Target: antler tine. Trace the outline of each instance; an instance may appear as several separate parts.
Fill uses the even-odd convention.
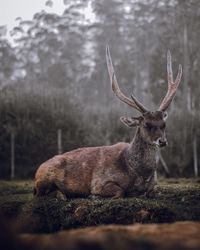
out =
[[[169,49],[167,52],[167,71],[168,85],[171,83],[173,83],[173,75],[172,66],[171,57],[171,53]]]
[[[112,89],[113,91],[120,100],[132,107],[136,109],[140,112],[143,113],[147,111],[147,109],[138,101],[137,101],[135,97],[132,97],[133,100],[132,100],[124,95],[122,91],[120,90],[116,77],[114,70],[112,61],[110,53],[109,47],[107,44],[106,51],[106,58],[108,71],[111,83]]]
[[[132,94],[131,93],[131,97],[134,102],[142,111],[142,113],[144,113],[148,111],[146,107],[145,109],[145,107],[141,102],[137,100],[135,96]]]
[[[182,66],[180,63],[179,66],[178,73],[176,78],[175,83],[177,86],[178,87],[180,83],[182,75]]]
[[[168,49],[167,58],[167,70],[168,88],[167,93],[160,105],[160,106],[158,110],[161,111],[166,111],[166,110],[169,106],[173,99],[176,93],[176,91],[180,83],[182,75],[182,67],[183,66],[179,65],[179,68],[177,76],[175,82],[173,80],[172,64],[171,61],[171,54],[169,50]]]

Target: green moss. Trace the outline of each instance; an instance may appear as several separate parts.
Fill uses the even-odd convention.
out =
[[[33,181],[31,180],[25,181],[17,180],[7,181],[1,180],[0,183],[0,197],[6,197],[8,195],[19,194],[23,194],[32,193],[33,189]]]
[[[175,220],[175,214],[163,204],[159,204],[155,201],[144,200],[136,198],[122,199],[106,199],[98,200],[80,199],[76,199],[65,201],[61,201],[55,198],[37,198],[27,203],[24,207],[23,207],[19,221],[22,222],[23,231],[34,232],[50,232],[65,228],[66,229],[89,226],[91,225],[108,224],[129,224],[135,222],[144,222],[148,223],[153,222],[167,222]],[[33,220],[38,222],[33,224]],[[31,224],[35,227],[30,227]]]
[[[7,217],[11,218],[15,218],[20,212],[22,207],[26,202],[31,200],[33,197],[32,193],[33,187],[33,181],[21,181],[17,180],[11,181],[2,181],[4,180],[0,181],[0,214]]]
[[[200,221],[200,184],[194,180],[185,180],[180,183],[170,180],[167,183],[166,180],[160,183],[156,189],[156,198],[150,199],[140,197],[138,198],[110,199],[70,199],[65,201],[49,197],[33,198],[31,191],[32,191],[32,184],[28,184],[28,188],[24,193],[5,196],[0,198],[1,212],[7,216],[18,216],[18,222],[23,232],[52,232],[57,230],[81,227],[103,224],[128,224],[136,222],[147,223],[157,223],[170,222],[182,220],[189,220]],[[17,183],[19,191],[23,193],[23,185],[21,186]],[[29,193],[25,192],[29,189]],[[19,186],[22,187],[20,191]]]

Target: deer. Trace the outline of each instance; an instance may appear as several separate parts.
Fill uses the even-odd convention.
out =
[[[155,178],[157,168],[156,159],[156,154],[159,148],[167,145],[167,141],[165,132],[166,128],[167,110],[171,103],[175,95],[181,80],[182,74],[182,66],[179,65],[178,73],[174,82],[173,77],[171,55],[169,50],[167,54],[167,70],[168,90],[159,107],[156,111],[150,111],[132,94],[130,98],[125,95],[121,90],[117,81],[110,53],[109,46],[106,46],[106,58],[108,71],[112,89],[117,98],[135,110],[140,112],[140,115],[136,117],[120,117],[121,122],[131,128],[137,128],[134,137],[130,143],[120,142],[116,144],[109,146],[85,147],[73,150],[53,157],[40,165],[35,174],[34,193],[37,196],[41,196],[48,195],[53,192],[58,191],[65,197],[88,197],[113,198],[119,198],[137,196],[153,197],[155,195],[156,177]]]

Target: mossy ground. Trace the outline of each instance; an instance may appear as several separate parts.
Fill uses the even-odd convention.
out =
[[[186,220],[200,221],[200,185],[199,180],[189,179],[169,179],[165,180],[160,180],[156,190],[156,197],[151,199],[147,198],[138,197],[118,199],[70,199],[66,201],[48,197],[34,198],[32,194],[33,188],[33,181],[0,181],[0,213],[7,217],[15,219],[23,232],[53,232],[62,229],[76,228],[94,225],[107,224],[130,224],[135,222],[148,223],[159,223]]]

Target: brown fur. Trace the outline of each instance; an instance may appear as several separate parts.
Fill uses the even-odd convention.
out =
[[[112,182],[115,183],[125,188],[128,177],[126,173],[123,173],[124,169],[122,171],[119,159],[124,150],[129,146],[125,143],[119,143],[111,146],[84,148],[79,149],[56,156],[42,164],[36,172],[35,181],[35,185],[36,195],[42,195],[47,194],[51,191],[58,189],[67,196],[74,195],[83,195],[87,196],[91,194],[96,195],[112,196],[116,194],[114,190],[112,195],[103,189]]]
[[[38,196],[48,194],[53,191],[58,190],[62,192],[66,196],[84,196],[95,195],[103,197],[110,197],[117,198],[126,195],[150,194],[153,193],[155,182],[156,161],[155,159],[156,149],[155,142],[160,138],[165,138],[165,131],[161,127],[165,124],[162,111],[159,111],[146,113],[139,119],[140,121],[137,131],[133,140],[130,144],[126,143],[120,143],[110,146],[94,147],[82,148],[75,150],[56,156],[42,164],[36,172],[35,181],[35,194]],[[153,126],[153,130],[146,127],[146,123]]]

